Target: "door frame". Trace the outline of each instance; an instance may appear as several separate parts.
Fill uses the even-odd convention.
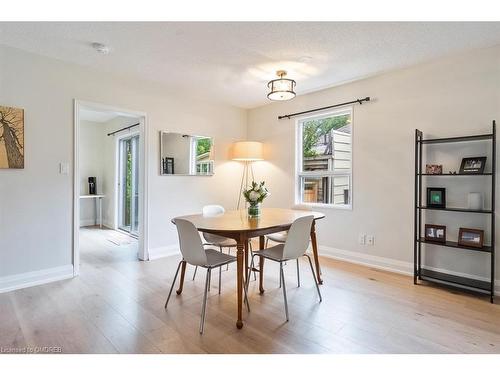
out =
[[[103,111],[109,111],[125,113],[140,118],[139,133],[139,188],[140,192],[139,197],[139,219],[138,258],[141,260],[148,260],[149,229],[148,222],[149,201],[148,196],[149,191],[148,184],[149,137],[147,113],[139,111],[126,109],[108,105],[76,99],[74,99],[74,117],[73,174],[73,275],[77,276],[79,272],[80,251],[79,244],[80,210],[80,184],[79,177],[80,173],[79,156],[80,128],[80,114],[81,106]]]

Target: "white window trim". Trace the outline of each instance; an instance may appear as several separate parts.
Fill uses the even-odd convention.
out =
[[[197,139],[199,139],[195,136],[190,136],[190,140],[189,167],[189,174],[191,175],[195,175],[197,174],[196,167],[196,151]]]
[[[304,205],[313,208],[339,209],[344,210],[353,210],[353,178],[354,140],[353,111],[353,107],[349,106],[330,111],[320,113],[320,114],[312,116],[306,116],[298,117],[295,122],[295,173],[294,184],[295,196],[294,201],[296,205]],[[315,171],[303,172],[301,171],[303,163],[302,142],[302,129],[301,125],[304,121],[333,116],[339,116],[345,114],[350,114],[351,120],[351,166],[349,175],[350,183],[350,204],[332,204],[320,203],[302,202],[301,197],[301,177],[332,176],[343,176],[347,174],[345,172],[325,171]]]

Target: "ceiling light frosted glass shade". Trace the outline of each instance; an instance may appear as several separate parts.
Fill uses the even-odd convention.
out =
[[[292,99],[296,96],[295,90],[296,82],[291,79],[283,78],[287,75],[285,71],[278,71],[277,74],[280,78],[268,82],[268,87],[270,91],[267,96],[271,100],[280,101],[284,101]]]
[[[232,160],[243,161],[255,161],[264,160],[263,155],[263,144],[259,142],[249,141],[241,141],[239,142],[235,142],[232,146]]]

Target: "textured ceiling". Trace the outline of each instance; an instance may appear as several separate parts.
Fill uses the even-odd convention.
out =
[[[274,78],[275,70],[288,69],[288,77],[296,80],[298,94],[314,91],[344,82],[403,67],[471,49],[500,44],[500,23],[394,23],[326,22],[178,23],[93,23],[18,23],[0,23],[0,43],[13,47],[123,76],[129,76],[184,92],[194,92],[200,96],[241,107],[249,108],[268,103],[266,82]],[[99,55],[89,46],[93,41],[108,44],[112,52],[107,55]]]

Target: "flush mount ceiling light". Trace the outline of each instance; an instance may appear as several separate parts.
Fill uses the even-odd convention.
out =
[[[276,72],[276,73],[279,78],[268,82],[268,87],[270,91],[267,96],[270,100],[279,101],[284,101],[292,99],[297,95],[294,90],[296,85],[295,81],[291,79],[284,78],[287,74],[285,70],[281,70]]]
[[[103,54],[108,54],[110,51],[109,47],[104,44],[96,42],[92,43],[92,46],[98,53]]]

